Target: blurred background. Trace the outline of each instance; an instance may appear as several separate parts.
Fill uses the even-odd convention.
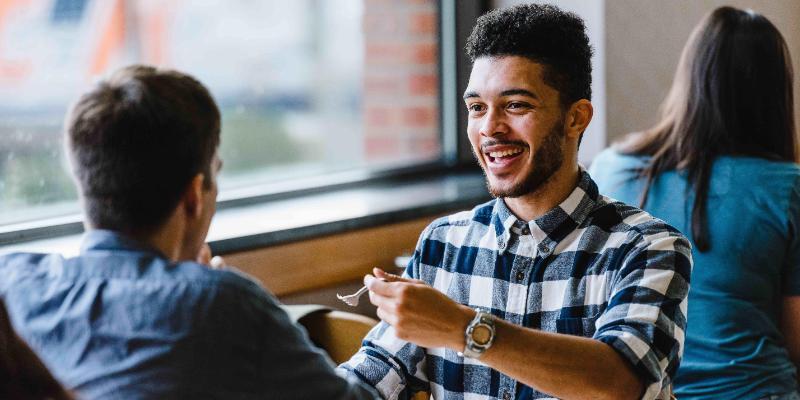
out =
[[[447,104],[447,98],[459,98],[468,69],[459,46],[475,19],[464,18],[455,30],[442,29],[464,6],[479,11],[516,4],[520,1],[352,0],[0,0],[0,227],[78,214],[79,208],[62,150],[61,125],[70,103],[96,79],[121,66],[133,63],[155,64],[188,72],[209,86],[223,113],[221,200],[237,198],[255,193],[273,192],[311,178],[323,186],[330,175],[352,171],[396,171],[411,168],[440,168],[453,147],[463,146],[463,138],[454,140],[444,124],[463,111],[461,104]],[[593,155],[626,133],[649,127],[657,118],[658,107],[668,89],[681,50],[691,30],[707,11],[724,4],[753,8],[769,17],[782,31],[795,57],[800,51],[800,2],[793,0],[734,1],[702,0],[553,0],[555,4],[584,16],[595,51],[594,100],[596,114],[582,148],[581,161],[588,165]],[[447,70],[458,70],[458,85],[447,85],[441,77]]]
[[[438,14],[436,1],[307,0],[200,0],[0,0],[0,225],[78,213],[77,195],[69,178],[61,144],[61,124],[70,103],[96,79],[117,68],[133,63],[152,64],[189,72],[209,87],[221,109],[223,118],[221,156],[226,163],[220,180],[223,197],[233,197],[238,189],[355,169],[383,170],[433,161],[440,157],[438,94]]]

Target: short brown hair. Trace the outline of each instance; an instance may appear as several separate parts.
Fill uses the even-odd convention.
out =
[[[66,121],[66,142],[73,172],[81,193],[87,218],[96,228],[128,232],[145,231],[159,226],[176,207],[183,192],[196,174],[204,173],[207,187],[211,184],[211,164],[220,140],[220,113],[210,93],[199,81],[184,73],[145,66],[135,65],[118,70],[82,96],[73,107]]]

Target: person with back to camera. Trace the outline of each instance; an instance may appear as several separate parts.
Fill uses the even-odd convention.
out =
[[[678,399],[743,399],[798,400],[796,367],[800,361],[800,174],[794,125],[792,68],[789,52],[782,35],[768,19],[754,12],[722,6],[706,16],[692,34],[682,54],[671,90],[665,101],[660,122],[650,129],[633,135],[597,156],[590,170],[602,191],[624,202],[638,202],[646,210],[692,236],[694,263],[689,301],[685,353],[675,381]]]
[[[66,123],[66,143],[73,174],[79,188],[87,230],[78,257],[66,258],[59,254],[14,253],[0,257],[0,296],[5,301],[12,324],[55,375],[78,398],[163,399],[375,399],[373,389],[336,375],[331,362],[288,317],[277,301],[257,283],[234,269],[210,269],[204,241],[215,209],[219,168],[220,113],[209,92],[199,81],[180,72],[133,65],[116,72],[83,95],[73,107]]]
[[[589,174],[577,162],[578,144],[592,117],[591,90],[591,50],[581,18],[550,5],[526,4],[491,12],[480,17],[468,41],[467,52],[474,63],[463,100],[468,111],[467,133],[494,200],[473,209],[435,220],[423,232],[403,278],[378,270],[364,278],[382,321],[367,335],[359,352],[339,368],[375,387],[387,399],[404,399],[418,391],[431,391],[435,399],[669,399],[671,380],[680,362],[691,259],[689,241],[673,228],[635,207],[612,201],[601,195]]]

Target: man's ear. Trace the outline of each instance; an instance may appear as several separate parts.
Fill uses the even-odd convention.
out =
[[[579,141],[580,136],[587,128],[593,116],[593,107],[590,101],[585,99],[581,99],[572,104],[567,112],[567,116],[564,128],[567,136]]]
[[[188,217],[198,217],[202,215],[203,207],[204,178],[204,174],[198,173],[189,183],[182,197],[182,205]]]

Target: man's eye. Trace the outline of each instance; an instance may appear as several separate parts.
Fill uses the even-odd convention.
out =
[[[529,105],[528,105],[524,103],[512,102],[514,103],[509,103],[507,107],[510,109],[514,109],[529,108]]]
[[[472,112],[478,112],[483,111],[484,108],[483,105],[479,104],[472,104],[467,106],[468,110]]]

